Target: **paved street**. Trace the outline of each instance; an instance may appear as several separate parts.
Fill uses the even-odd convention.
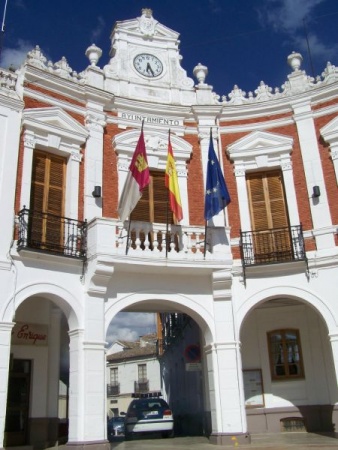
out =
[[[155,437],[153,438],[145,437],[126,442],[121,438],[117,438],[112,443],[112,449],[117,450],[192,450],[224,450],[233,448],[248,449],[281,450],[288,450],[292,449],[303,450],[322,450],[338,448],[338,435],[336,437],[323,436],[318,434],[300,433],[284,433],[282,434],[265,434],[251,435],[252,443],[249,445],[240,445],[236,442],[231,446],[217,446],[210,444],[207,438],[201,437],[180,437],[172,439],[163,439]]]

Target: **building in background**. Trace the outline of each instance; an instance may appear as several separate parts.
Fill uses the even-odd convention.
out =
[[[181,65],[178,33],[155,20],[150,9],[144,9],[138,18],[117,22],[112,32],[110,57],[100,66],[101,50],[93,44],[85,50],[90,63],[80,74],[73,71],[65,57],[55,63],[48,61],[38,46],[28,53],[25,63],[16,71],[0,70],[0,200],[2,220],[0,238],[0,447],[31,445],[34,449],[56,446],[61,437],[76,449],[93,442],[97,449],[107,449],[107,386],[114,377],[107,379],[106,354],[106,334],[110,323],[119,311],[157,312],[162,316],[161,391],[188,430],[194,427],[216,444],[250,442],[250,433],[298,430],[330,432],[338,426],[338,239],[337,181],[338,177],[338,69],[330,62],[315,80],[301,70],[302,56],[294,51],[287,58],[291,71],[281,88],[273,90],[263,82],[247,95],[237,86],[221,99],[206,82],[208,68],[197,63],[191,79]],[[140,171],[149,169],[149,181],[137,206],[123,223],[118,216],[119,201],[142,129],[147,157],[137,160]],[[211,143],[232,201],[206,222],[204,212],[206,177]],[[178,223],[168,206],[168,192],[164,179],[168,160],[169,131],[176,172],[183,218]],[[60,432],[59,381],[65,383],[67,395],[67,429]],[[192,402],[198,414],[188,416],[186,405]],[[138,373],[128,375],[130,383],[138,381]],[[178,340],[171,340],[180,328],[184,331]],[[206,195],[218,192],[217,182]],[[187,387],[184,393],[178,387],[181,380]],[[188,316],[191,320],[187,327],[183,322]]]
[[[120,340],[113,343],[107,350],[107,413],[109,417],[118,416],[126,412],[131,401],[136,396],[143,394],[155,396],[161,394],[161,379],[157,348],[157,338],[156,334],[141,336],[138,341],[128,341]]]

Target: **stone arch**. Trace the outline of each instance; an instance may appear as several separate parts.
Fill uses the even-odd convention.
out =
[[[78,301],[73,294],[64,288],[52,283],[35,283],[22,287],[10,298],[4,303],[4,307],[2,311],[0,311],[0,320],[6,322],[12,322],[14,316],[17,309],[23,302],[31,297],[44,297],[56,304],[63,312],[67,318],[70,330],[80,328],[83,321],[83,310]]]
[[[119,312],[135,304],[146,303],[150,306],[153,306],[153,310],[159,309],[159,302],[161,302],[161,308],[164,312],[163,305],[168,305],[168,310],[175,309],[187,314],[197,323],[203,333],[205,340],[205,345],[209,345],[213,342],[215,334],[214,325],[214,319],[208,310],[194,301],[189,297],[167,291],[153,293],[148,291],[147,293],[139,292],[136,294],[127,295],[115,301],[106,309],[105,316],[105,332],[107,332],[109,325],[115,315]]]
[[[337,323],[331,311],[322,299],[306,289],[292,286],[275,286],[258,291],[243,302],[238,310],[238,318],[239,330],[240,330],[245,319],[252,310],[261,303],[276,298],[288,298],[297,300],[303,303],[307,303],[320,314],[327,326],[329,333],[337,331]]]

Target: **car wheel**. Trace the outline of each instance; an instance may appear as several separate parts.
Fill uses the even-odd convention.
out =
[[[174,436],[174,432],[172,431],[164,431],[166,432],[162,432],[162,437],[165,438],[173,438]]]
[[[128,432],[125,432],[125,441],[129,441],[132,440],[132,433]]]

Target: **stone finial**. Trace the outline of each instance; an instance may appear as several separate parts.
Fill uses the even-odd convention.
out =
[[[141,10],[141,14],[148,18],[151,18],[152,17],[152,13],[153,13],[152,9],[148,8],[144,8]]]
[[[301,54],[293,51],[288,57],[287,60],[288,63],[294,71],[298,71],[300,69],[303,58]]]
[[[198,63],[198,65],[194,67],[193,72],[194,76],[196,77],[199,82],[199,84],[204,84],[206,77],[208,73],[208,68],[200,63]]]
[[[102,54],[102,50],[94,44],[93,44],[89,47],[88,47],[85,53],[85,54],[89,60],[92,66],[96,66],[96,65]]]

